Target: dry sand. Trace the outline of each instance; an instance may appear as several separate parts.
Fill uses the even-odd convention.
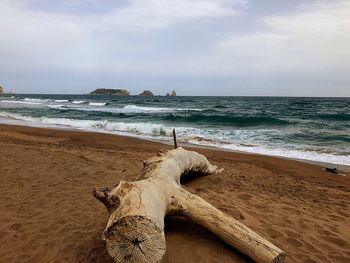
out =
[[[104,249],[100,236],[107,220],[108,214],[103,205],[92,197],[91,190],[96,186],[109,186],[120,180],[133,180],[142,166],[143,160],[155,155],[159,149],[170,147],[161,144],[137,139],[103,134],[56,130],[4,125],[0,126],[0,262],[112,262]],[[350,172],[345,177],[329,174],[321,170],[320,166],[294,161],[270,157],[227,152],[205,149],[195,149],[207,156],[211,162],[226,169],[221,175],[201,177],[185,184],[189,190],[199,195],[223,211],[233,216],[287,252],[286,262],[350,262]],[[167,218],[166,223],[167,253],[162,262],[249,262],[249,260],[201,227],[185,219]]]

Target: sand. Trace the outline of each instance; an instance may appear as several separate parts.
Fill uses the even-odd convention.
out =
[[[104,134],[4,125],[0,125],[0,262],[112,262],[105,250],[100,238],[108,218],[108,214],[103,205],[92,197],[91,191],[96,186],[109,186],[120,180],[133,180],[142,166],[143,160],[155,155],[159,149],[171,147],[162,144],[125,137]],[[198,148],[197,151],[206,155],[211,162],[226,169],[222,174],[198,178],[185,184],[190,191],[199,195],[223,211],[239,220],[287,252],[286,262],[350,262],[350,172],[344,172],[347,176],[339,176],[327,173],[320,166],[289,160],[249,154],[234,153]],[[166,223],[167,252],[162,262],[250,262],[248,259],[201,227],[185,219],[167,218]]]

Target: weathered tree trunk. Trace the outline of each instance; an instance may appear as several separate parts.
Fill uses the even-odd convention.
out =
[[[93,191],[95,197],[104,203],[110,213],[110,217],[101,238],[106,242],[106,249],[116,262],[149,263],[160,262],[165,252],[166,246],[164,232],[164,218],[166,214],[180,214],[189,218],[215,233],[229,244],[258,262],[283,262],[285,253],[241,223],[220,211],[201,198],[182,189],[180,183],[181,176],[194,172],[205,174],[214,174],[220,172],[216,166],[211,165],[204,156],[195,152],[185,150],[180,147],[144,162],[144,168],[138,181],[132,182],[123,181],[111,188],[97,188]]]

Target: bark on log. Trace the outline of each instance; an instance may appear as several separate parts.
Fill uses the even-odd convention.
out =
[[[269,263],[280,263],[284,261],[285,253],[268,241],[238,221],[220,211],[198,196],[192,194],[181,188],[180,181],[181,176],[194,172],[198,172],[206,175],[215,174],[221,171],[215,166],[211,165],[203,155],[179,147],[144,162],[144,167],[138,181],[130,182],[122,181],[112,188],[96,188],[92,194],[105,205],[110,214],[106,227],[101,237],[105,242],[108,253],[114,258],[115,262],[146,263],[160,262],[165,253],[166,247],[164,231],[164,218],[166,214],[179,214],[187,217],[200,224],[216,234],[229,244],[258,262]]]

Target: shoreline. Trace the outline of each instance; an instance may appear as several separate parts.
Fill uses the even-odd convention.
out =
[[[129,134],[124,134],[112,133],[101,131],[96,131],[80,129],[72,127],[66,126],[54,125],[50,126],[46,125],[42,125],[34,123],[31,126],[31,123],[24,123],[20,121],[3,118],[0,118],[0,125],[8,125],[28,127],[34,128],[45,129],[62,130],[92,133],[107,134],[116,136],[120,136],[130,138],[136,138],[138,139],[166,145],[173,145],[172,140],[166,140],[151,138],[144,136],[140,136]],[[181,142],[177,141],[179,146],[194,148],[200,148],[218,151],[238,153],[270,157],[278,158],[287,160],[291,160],[301,162],[317,165],[323,168],[329,167],[338,169],[338,170],[346,172],[350,172],[350,165],[337,164],[329,162],[324,162],[305,159],[295,158],[275,155],[271,155],[262,153],[249,152],[236,150],[222,148],[214,146],[206,145],[194,144],[187,142]]]
[[[142,162],[156,155],[160,149],[172,149],[172,146],[131,137],[99,133],[8,125],[0,125],[0,163],[1,167],[0,188],[0,220],[2,224],[2,231],[0,237],[0,258],[7,262],[22,262],[24,257],[29,262],[79,262],[114,263],[108,255],[101,239],[101,235],[108,218],[108,213],[102,204],[92,197],[91,191],[96,187],[112,186],[118,181],[133,181],[142,169]],[[337,262],[344,263],[350,261],[350,229],[349,225],[350,173],[346,171],[347,176],[338,176],[322,171],[320,166],[297,161],[267,156],[230,152],[205,148],[185,147],[205,155],[212,164],[224,169],[222,173],[212,176],[203,176],[184,183],[184,187],[189,191],[196,194],[227,214],[235,218],[286,252],[286,263],[303,262]],[[165,220],[167,251],[161,263],[203,262],[246,263],[251,261],[226,244],[204,228],[186,219],[174,218],[170,217]]]

